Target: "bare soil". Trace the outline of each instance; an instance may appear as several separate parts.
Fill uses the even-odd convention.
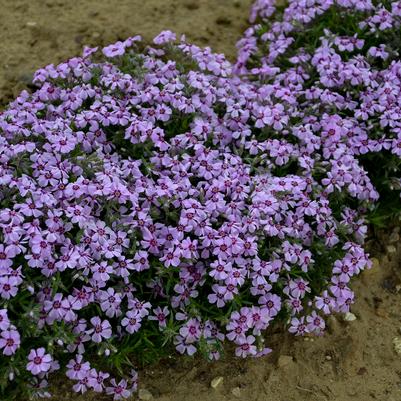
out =
[[[228,400],[259,401],[401,401],[401,356],[394,351],[393,338],[401,336],[401,248],[397,231],[391,235],[380,234],[381,241],[372,240],[370,246],[372,253],[380,262],[373,269],[364,273],[354,284],[357,300],[352,312],[358,317],[355,321],[345,322],[340,318],[330,318],[328,334],[320,338],[295,338],[279,331],[268,336],[265,341],[275,351],[265,358],[244,360],[229,357],[212,365],[200,359],[173,358],[140,372],[140,388],[149,390],[157,401],[224,401]],[[149,40],[165,28],[186,34],[191,41],[224,53],[232,60],[235,56],[235,42],[247,25],[247,17],[251,0],[4,0],[0,0],[0,106],[15,97],[29,82],[35,69],[50,63],[57,63],[81,53],[83,45],[103,45],[137,34]],[[103,398],[93,394],[76,395],[69,392],[70,384],[62,381],[55,390],[55,401],[99,401]],[[222,376],[224,381],[215,389],[209,385],[213,379]]]
[[[106,45],[139,33],[147,40],[151,39],[162,30],[169,29],[179,34],[186,34],[189,40],[199,45],[210,46],[217,52],[223,52],[231,58],[235,57],[235,43],[247,25],[247,18],[252,0],[0,0],[0,104],[15,97],[30,80],[34,71],[38,68],[51,63],[57,63],[80,54],[84,45]]]

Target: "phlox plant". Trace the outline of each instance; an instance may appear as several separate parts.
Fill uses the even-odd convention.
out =
[[[400,57],[401,41],[401,1],[337,0],[287,1],[259,0],[252,6],[251,19],[252,25],[238,43],[238,58],[235,68],[237,73],[249,79],[290,88],[297,108],[303,119],[292,129],[298,129],[313,122],[315,136],[331,136],[333,146],[340,144],[349,148],[349,152],[359,160],[380,195],[380,199],[367,216],[369,223],[381,226],[390,218],[400,216],[401,204],[399,197],[401,188],[401,66]]]
[[[371,264],[362,246],[367,230],[364,214],[380,196],[354,146],[342,139],[355,128],[355,142],[362,135],[358,124],[342,115],[331,117],[327,110],[318,117],[318,106],[325,108],[325,102],[311,101],[307,108],[301,101],[299,74],[286,69],[272,80],[243,78],[245,65],[234,67],[220,54],[187,43],[184,36],[178,40],[172,32],[164,31],[148,47],[136,36],[101,49],[86,47],[82,56],[37,71],[33,80],[38,89],[31,94],[24,91],[0,115],[0,364],[1,399],[34,396],[49,397],[48,381],[57,370],[71,379],[74,392],[104,392],[116,400],[129,397],[137,388],[136,367],[162,357],[174,349],[181,354],[193,355],[197,352],[212,360],[222,357],[224,343],[232,343],[237,357],[259,357],[271,352],[264,334],[269,327],[280,324],[296,335],[323,335],[326,315],[348,312],[355,298],[349,282]],[[305,101],[314,94],[312,90],[302,95]]]

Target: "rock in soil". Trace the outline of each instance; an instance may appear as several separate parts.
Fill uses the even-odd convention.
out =
[[[283,368],[288,366],[294,363],[293,357],[288,355],[281,355],[278,360],[277,364],[279,368]]]
[[[210,386],[215,389],[223,383],[224,380],[225,379],[221,376],[214,378],[211,382]]]
[[[356,320],[357,318],[353,313],[349,312],[347,312],[344,316],[344,321],[351,322]]]
[[[236,398],[240,398],[241,396],[241,391],[239,387],[236,387],[231,390],[232,395],[236,397]]]
[[[395,352],[399,355],[401,356],[401,338],[397,337],[396,336],[393,340],[393,344]]]
[[[151,392],[145,389],[139,389],[138,393],[138,397],[139,399],[144,401],[148,401],[153,399],[153,396]]]

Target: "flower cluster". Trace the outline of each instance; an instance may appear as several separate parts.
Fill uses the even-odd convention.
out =
[[[303,124],[313,121],[315,134],[320,137],[330,135],[332,146],[345,146],[353,157],[357,158],[368,173],[369,178],[381,195],[384,213],[388,214],[389,210],[400,211],[400,203],[394,194],[400,191],[401,139],[401,64],[399,60],[401,16],[401,1],[390,1],[374,4],[370,1],[317,0],[305,3],[297,0],[275,6],[275,0],[265,0],[254,3],[251,19],[255,24],[249,28],[244,36],[238,43],[239,52],[235,70],[238,74],[265,83],[282,86],[290,90]]]
[[[29,382],[28,392],[47,397],[47,377],[61,368],[72,382],[74,391],[106,392],[117,400],[131,396],[137,385],[136,362],[147,362],[169,350],[167,344],[188,355],[200,352],[210,359],[219,359],[224,341],[235,343],[235,354],[240,357],[267,355],[271,350],[265,345],[264,332],[278,321],[284,322],[294,335],[323,334],[326,314],[348,311],[355,298],[349,281],[371,264],[362,246],[366,232],[365,212],[380,197],[362,156],[387,150],[399,158],[399,124],[396,115],[401,68],[387,57],[381,69],[373,69],[357,52],[366,48],[364,38],[323,32],[321,46],[311,53],[299,47],[305,31],[292,28],[309,24],[330,6],[293,1],[269,30],[263,25],[252,26],[240,42],[240,57],[234,68],[222,55],[194,46],[166,30],[156,37],[152,46],[145,46],[139,36],[99,49],[85,48],[83,55],[56,66],[51,65],[35,73],[36,92],[23,92],[0,116],[0,351],[0,385],[19,390]],[[378,30],[386,13],[360,1],[356,13],[364,16],[359,29]],[[273,2],[258,0],[253,8],[252,19],[275,16]],[[378,42],[369,55],[376,60],[389,51]],[[397,15],[390,12],[389,21],[396,25]],[[287,51],[292,53],[286,64],[284,58]],[[259,47],[267,51],[259,59]]]

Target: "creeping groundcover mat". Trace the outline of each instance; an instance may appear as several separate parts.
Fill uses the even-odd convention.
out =
[[[297,0],[275,6],[274,1],[258,1],[252,6],[251,25],[238,43],[238,58],[234,65],[208,48],[201,48],[164,30],[148,45],[138,35],[100,49],[86,47],[82,56],[38,70],[34,77],[35,92],[23,91],[0,115],[0,367],[1,400],[50,396],[48,381],[65,374],[75,392],[102,392],[116,400],[130,397],[137,390],[138,368],[170,355],[172,351],[191,356],[198,353],[211,362],[231,353],[239,358],[267,356],[271,351],[268,332],[283,327],[296,336],[324,335],[328,316],[338,312],[352,319],[353,294],[351,279],[372,266],[365,244],[369,225],[383,225],[400,215],[401,87],[400,36],[401,2],[339,1],[306,2]]]

